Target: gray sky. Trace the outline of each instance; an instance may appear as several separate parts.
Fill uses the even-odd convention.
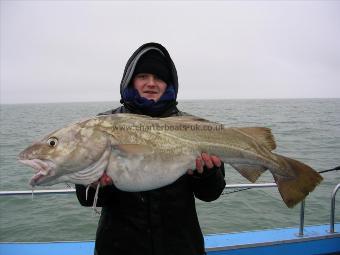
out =
[[[141,44],[152,41],[161,43],[169,50],[178,70],[180,86],[178,99],[251,98],[315,98],[340,97],[340,1],[79,1],[1,1],[1,103],[100,101],[115,101],[120,99],[119,85],[126,61]]]

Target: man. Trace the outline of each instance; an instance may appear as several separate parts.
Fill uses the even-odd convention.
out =
[[[149,254],[154,255],[176,255],[205,254],[204,247],[204,241],[197,217],[195,206],[195,197],[204,201],[213,201],[219,197],[225,186],[224,175],[224,166],[218,157],[204,153],[196,159],[196,170],[190,170],[176,181],[170,185],[154,190],[142,192],[124,192],[117,189],[112,183],[108,176],[103,176],[100,181],[104,185],[99,191],[97,206],[103,207],[97,230],[95,248],[95,254],[102,255],[108,254],[123,255]],[[154,117],[163,117],[187,115],[177,109],[176,102],[178,87],[178,80],[175,66],[168,52],[162,45],[155,43],[147,43],[138,48],[127,62],[121,83],[121,102],[123,106],[101,114],[129,113],[142,114]],[[84,206],[91,206],[94,198],[95,189],[91,187],[86,201],[86,186],[76,185],[77,196],[80,203]]]

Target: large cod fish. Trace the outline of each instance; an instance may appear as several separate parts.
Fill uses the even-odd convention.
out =
[[[226,163],[230,165],[251,182],[255,182],[260,175],[268,169],[272,174],[284,201],[288,207],[292,207],[302,200],[321,182],[322,178],[318,173],[304,163],[273,153],[276,145],[270,129],[261,127],[233,128],[227,128],[220,124],[190,116],[159,118],[130,114],[115,114],[99,116],[75,123],[51,133],[27,148],[19,154],[19,161],[35,169],[36,173],[30,181],[31,186],[42,185],[50,185],[62,182],[87,185],[99,180],[104,173],[111,177],[115,186],[121,190],[134,192],[154,189],[170,184],[186,173],[187,169],[195,169],[195,158],[203,152],[218,156]]]

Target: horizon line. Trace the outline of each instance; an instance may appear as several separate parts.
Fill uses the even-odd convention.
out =
[[[323,99],[325,100],[330,99],[328,100],[335,99],[340,99],[340,97],[305,97],[297,98],[292,97],[290,98],[208,98],[202,99],[198,98],[190,99],[180,99],[176,101],[178,102],[185,101],[212,100],[263,100],[314,100],[312,99],[317,100]],[[41,102],[8,102],[4,103],[0,102],[0,105],[14,105],[35,104],[59,104],[66,103],[64,104],[81,103],[107,103],[111,102],[114,103],[120,103],[120,100],[105,100],[101,101],[92,100],[88,101],[61,101]]]

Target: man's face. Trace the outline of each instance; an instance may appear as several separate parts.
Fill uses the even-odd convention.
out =
[[[134,77],[133,84],[134,87],[138,92],[140,96],[148,99],[151,100],[151,99],[157,102],[161,97],[164,93],[167,87],[167,84],[162,80],[156,76],[152,74],[146,73],[139,73]]]

